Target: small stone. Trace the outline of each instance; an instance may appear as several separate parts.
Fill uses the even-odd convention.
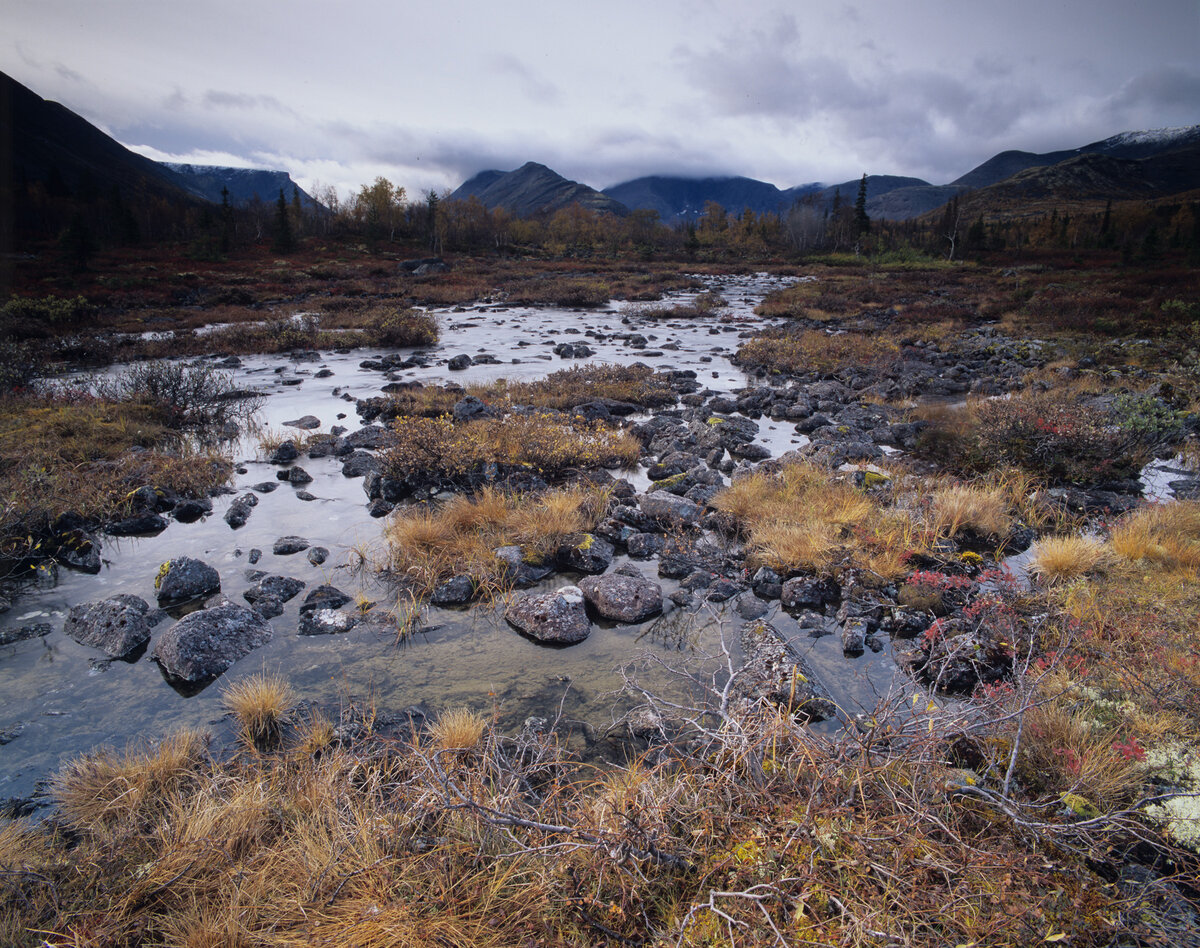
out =
[[[322,565],[328,558],[331,552],[323,546],[316,546],[310,548],[307,553],[307,558],[310,563],[315,566]]]
[[[306,538],[294,535],[288,535],[277,539],[274,543],[272,552],[276,555],[289,555],[303,551],[309,548],[311,544]]]
[[[154,582],[157,598],[160,605],[185,602],[207,596],[219,591],[221,586],[218,570],[203,562],[186,556],[170,559],[162,564]]]

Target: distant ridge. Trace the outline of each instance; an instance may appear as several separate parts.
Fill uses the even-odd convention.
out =
[[[478,173],[452,193],[451,199],[464,200],[474,197],[490,209],[501,207],[518,216],[530,216],[541,213],[550,213],[577,204],[590,210],[607,212],[624,217],[630,212],[627,206],[592,188],[565,178],[543,165],[531,161],[510,172],[491,170]]]
[[[188,188],[193,193],[215,203],[222,202],[222,188],[228,188],[230,203],[236,206],[246,206],[256,198],[268,203],[276,200],[281,188],[286,199],[291,202],[294,190],[299,190],[301,205],[306,208],[318,208],[322,207],[290,178],[290,174],[284,171],[173,163],[162,164],[181,177]]]
[[[802,195],[819,190],[823,185],[813,183],[784,191],[771,184],[746,177],[711,177],[695,179],[669,176],[647,176],[604,189],[603,193],[631,208],[654,210],[664,222],[694,221],[702,215],[706,204],[711,201],[719,204],[727,210],[736,213],[748,208],[757,213],[783,213]]]

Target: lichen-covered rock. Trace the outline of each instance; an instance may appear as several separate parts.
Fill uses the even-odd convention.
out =
[[[158,616],[151,618],[151,606],[138,596],[119,595],[102,601],[76,604],[69,612],[63,629],[64,633],[81,645],[100,649],[111,658],[120,658],[134,651],[150,639],[152,627]]]
[[[270,624],[254,610],[238,605],[228,604],[191,613],[161,634],[154,646],[151,657],[173,678],[191,682],[203,681],[219,676],[238,660],[269,641],[272,635]]]
[[[493,551],[497,561],[497,565],[505,575],[506,579],[516,587],[527,587],[535,584],[553,572],[553,565],[532,557],[521,547],[516,544],[497,548]]]
[[[315,635],[344,633],[353,628],[357,620],[356,616],[334,609],[322,608],[305,611],[301,613],[298,629],[299,634],[309,636]]]
[[[542,594],[528,595],[512,601],[505,612],[505,619],[523,633],[539,642],[563,645],[577,643],[587,638],[591,628],[586,612],[584,595],[578,586],[564,586],[558,590]]]
[[[461,605],[470,602],[475,593],[475,584],[471,577],[466,575],[459,575],[451,578],[438,585],[431,593],[430,600],[434,605],[444,606],[451,605]]]
[[[645,577],[616,573],[603,576],[589,576],[580,581],[579,586],[587,602],[602,618],[625,623],[635,623],[642,622],[662,612],[663,600],[662,588],[659,584]]]
[[[572,535],[556,552],[560,567],[578,572],[589,574],[603,573],[613,561],[614,548],[611,543],[590,533]]]
[[[161,566],[154,582],[156,597],[160,605],[185,602],[203,597],[219,591],[221,586],[218,570],[201,561],[184,555],[167,561]]]

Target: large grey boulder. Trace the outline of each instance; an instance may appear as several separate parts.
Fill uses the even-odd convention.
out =
[[[550,644],[573,644],[584,640],[590,632],[591,628],[586,612],[584,595],[578,586],[565,586],[552,592],[524,596],[511,602],[505,612],[505,619],[523,633],[539,642]]]
[[[603,576],[589,576],[582,579],[578,585],[586,600],[602,618],[625,623],[639,623],[661,613],[663,606],[662,588],[659,584],[645,577],[615,573]]]
[[[663,491],[657,491],[653,493],[638,495],[638,503],[644,513],[658,523],[668,527],[683,526],[691,526],[697,524],[701,518],[702,508],[691,501]]]
[[[152,626],[161,613],[151,617],[151,606],[139,597],[121,594],[102,601],[77,604],[69,610],[63,632],[81,645],[100,649],[111,658],[121,658],[134,651],[150,639]]]
[[[227,604],[189,614],[159,636],[151,656],[171,677],[191,682],[203,681],[219,676],[238,660],[269,641],[272,635],[270,624],[255,611],[235,604]]]
[[[203,597],[219,591],[221,586],[218,571],[202,561],[185,556],[170,559],[163,564],[154,582],[157,599],[160,605],[185,602]]]

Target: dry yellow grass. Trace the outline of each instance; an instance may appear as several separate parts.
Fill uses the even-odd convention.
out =
[[[1184,501],[1175,503],[1142,507],[1120,522],[1111,532],[1110,542],[1114,551],[1123,559],[1134,562],[1144,561],[1173,569],[1200,569],[1200,501]]]
[[[281,725],[295,699],[292,689],[282,676],[263,672],[241,679],[228,687],[223,694],[223,706],[239,720],[242,739],[253,747],[277,737]]]
[[[176,789],[188,783],[206,752],[209,735],[196,730],[180,730],[166,737],[155,748],[133,747],[120,754],[107,747],[75,759],[60,770],[51,781],[49,795],[67,822],[79,829],[101,834],[109,828],[129,830],[145,821],[156,819],[158,805]]]
[[[954,484],[935,489],[930,499],[935,528],[942,536],[953,537],[964,530],[986,537],[1001,537],[1007,533],[1012,523],[1009,500],[1006,492],[1002,487],[973,484]]]
[[[482,741],[488,720],[481,714],[465,708],[458,708],[441,714],[429,729],[429,734],[434,744],[441,750],[461,750],[470,751],[476,749]]]
[[[843,559],[888,580],[904,574],[907,556],[924,545],[925,530],[905,511],[896,509],[858,489],[847,480],[808,463],[786,465],[776,476],[759,472],[735,482],[712,501],[716,508],[732,516],[748,539],[752,560],[782,573],[826,569]]]
[[[505,591],[505,572],[496,561],[494,549],[519,543],[530,558],[551,554],[566,537],[592,529],[607,508],[609,495],[606,490],[572,487],[528,495],[513,495],[486,488],[474,496],[457,495],[440,508],[421,507],[398,511],[384,530],[389,552],[388,565],[392,572],[405,578],[418,595],[428,595],[439,583],[458,575],[470,576],[483,596],[491,596]]]
[[[1057,583],[1076,578],[1103,568],[1110,558],[1110,552],[1102,542],[1094,538],[1076,535],[1045,538],[1036,543],[1029,570],[1047,583]]]

